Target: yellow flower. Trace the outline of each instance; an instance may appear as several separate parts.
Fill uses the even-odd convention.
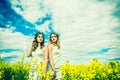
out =
[[[39,63],[38,62],[38,59],[34,59],[31,61],[35,64]]]
[[[112,69],[108,69],[108,73],[111,74],[112,74],[113,70]]]

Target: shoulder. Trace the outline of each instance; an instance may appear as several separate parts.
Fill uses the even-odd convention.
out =
[[[50,49],[54,46],[51,44],[49,44],[47,45],[48,49]]]

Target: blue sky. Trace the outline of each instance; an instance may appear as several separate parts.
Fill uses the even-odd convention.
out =
[[[30,1],[24,0],[2,0],[0,4],[0,37],[0,56],[4,58],[5,60],[16,61],[21,55],[25,54],[26,51],[31,43],[33,39],[34,34],[39,31],[43,32],[45,35],[45,39],[47,43],[49,35],[52,32],[56,32],[60,34],[61,44],[61,52],[63,55],[63,61],[70,60],[71,62],[72,63],[87,62],[93,59],[94,58],[98,59],[102,62],[105,62],[111,60],[119,60],[120,58],[120,45],[119,47],[120,41],[120,22],[119,24],[120,18],[120,1],[118,0],[87,0],[69,0],[69,5],[67,0],[61,0],[55,1],[49,0],[28,0]]]

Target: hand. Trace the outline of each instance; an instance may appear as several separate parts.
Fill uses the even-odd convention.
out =
[[[32,44],[33,47],[36,47],[37,44],[36,41],[33,41]]]
[[[55,77],[56,77],[56,71],[53,71],[53,72],[52,76]]]

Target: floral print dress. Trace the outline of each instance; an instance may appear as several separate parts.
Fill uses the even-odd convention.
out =
[[[42,74],[43,70],[42,72],[43,68],[43,63],[44,57],[44,53],[43,49],[37,48],[36,50],[32,52],[32,57],[30,65],[31,69],[30,67],[29,78],[29,80],[42,80]]]

